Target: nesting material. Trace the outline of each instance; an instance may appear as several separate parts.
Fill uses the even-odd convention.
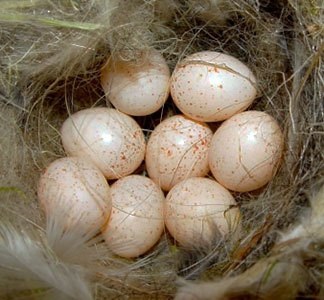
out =
[[[109,299],[123,297],[131,299],[214,299],[235,298],[291,299],[302,297],[322,298],[324,294],[322,259],[323,181],[323,19],[320,0],[282,0],[278,1],[230,0],[149,0],[38,1],[0,0],[1,49],[0,53],[0,298],[5,299]],[[281,163],[272,179],[266,184],[251,192],[234,192],[233,196],[241,215],[240,229],[235,237],[218,235],[210,244],[187,247],[175,243],[165,227],[158,242],[144,254],[134,259],[121,258],[110,249],[101,234],[93,231],[82,233],[80,223],[71,229],[63,225],[68,215],[58,207],[56,212],[47,218],[39,206],[36,194],[38,181],[42,173],[50,163],[66,155],[61,140],[60,128],[66,119],[85,109],[112,109],[114,104],[101,86],[101,72],[108,60],[136,66],[146,65],[149,51],[157,51],[165,60],[171,72],[186,58],[195,53],[206,51],[220,52],[236,58],[250,69],[256,80],[257,96],[246,109],[265,112],[275,119],[283,133],[284,143]],[[181,113],[169,97],[160,110],[151,115],[135,118],[145,135],[138,139],[149,140],[153,130],[169,118]],[[144,153],[132,169],[142,176],[146,167],[141,163]],[[220,122],[210,122],[209,127],[214,132],[222,126]],[[99,160],[98,167],[106,167],[101,156],[92,157]],[[110,178],[118,178],[122,171],[116,168],[113,173],[119,175]]]

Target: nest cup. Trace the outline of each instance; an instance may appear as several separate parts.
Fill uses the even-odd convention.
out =
[[[127,297],[131,299],[173,299],[186,299],[194,295],[198,299],[223,299],[231,296],[242,297],[292,299],[298,296],[322,296],[323,273],[320,252],[323,242],[320,227],[305,221],[312,217],[312,207],[316,207],[320,217],[321,206],[313,203],[320,203],[321,196],[314,197],[323,183],[323,24],[320,1],[300,1],[294,0],[266,1],[228,0],[180,1],[175,0],[129,1],[116,0],[72,1],[8,1],[0,0],[1,43],[0,54],[0,150],[0,294],[5,300],[23,296],[28,299],[107,299]],[[254,72],[258,85],[258,96],[248,109],[265,111],[277,120],[285,135],[285,148],[282,163],[274,179],[264,187],[250,193],[233,193],[242,214],[241,233],[233,239],[229,236],[214,243],[187,249],[175,244],[166,229],[157,245],[144,255],[134,259],[124,259],[113,254],[105,244],[100,234],[81,235],[77,230],[67,230],[58,224],[65,216],[63,211],[47,219],[39,207],[36,195],[38,177],[50,162],[64,156],[59,129],[66,118],[73,113],[86,108],[111,105],[100,84],[100,71],[108,57],[141,65],[145,59],[144,53],[153,48],[163,55],[172,71],[179,61],[192,53],[209,50],[222,52],[238,58]],[[169,98],[162,109],[149,116],[136,118],[147,138],[152,130],[163,120],[179,112]],[[206,282],[217,279],[222,286],[222,293]],[[303,229],[307,223],[313,226],[311,238]],[[136,172],[141,174],[145,171],[143,165]],[[220,124],[211,122],[214,131]],[[264,282],[260,274],[269,274]],[[255,282],[249,284],[247,278],[255,278]],[[187,281],[200,282],[189,286]],[[241,285],[234,278],[241,278]]]

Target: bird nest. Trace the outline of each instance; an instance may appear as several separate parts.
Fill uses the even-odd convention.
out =
[[[0,131],[0,294],[3,299],[144,299],[294,299],[298,297],[323,297],[324,190],[320,188],[323,183],[323,11],[319,0],[282,0],[278,1],[252,0],[93,0],[89,1],[59,0],[0,0],[0,44]],[[166,232],[151,251],[135,259],[123,259],[113,254],[104,243],[100,234],[90,238],[77,236],[58,227],[55,219],[47,220],[39,206],[36,193],[38,180],[42,171],[50,162],[65,155],[61,143],[59,130],[63,122],[70,114],[85,108],[110,105],[100,85],[100,71],[108,56],[131,62],[140,62],[143,51],[154,48],[162,53],[172,71],[178,61],[190,54],[205,50],[217,51],[232,55],[247,64],[258,80],[259,96],[248,109],[265,111],[277,120],[284,133],[285,145],[283,160],[277,174],[269,184],[254,192],[234,194],[242,215],[242,229],[238,239],[224,238],[207,247],[199,245],[193,249],[186,249],[172,243]],[[144,118],[136,118],[147,136],[162,119],[177,113],[177,109],[169,99],[161,110]]]

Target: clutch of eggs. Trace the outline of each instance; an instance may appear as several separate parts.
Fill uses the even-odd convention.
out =
[[[232,195],[227,189],[242,192],[254,190],[268,183],[274,175],[279,164],[283,149],[283,135],[276,121],[266,113],[254,111],[241,112],[252,103],[257,93],[255,78],[250,69],[234,57],[213,51],[200,52],[189,56],[177,64],[170,81],[170,72],[164,58],[156,51],[150,51],[139,64],[113,60],[108,61],[102,71],[101,80],[106,96],[117,109],[107,108],[88,108],[71,115],[61,127],[62,143],[68,157],[53,162],[41,177],[38,190],[38,195],[41,205],[48,214],[65,206],[67,210],[66,227],[81,223],[86,228],[102,229],[102,233],[109,248],[118,255],[125,257],[136,257],[148,251],[160,238],[165,224],[170,233],[180,245],[187,247],[211,243],[216,239],[235,232],[239,228],[240,212]],[[183,114],[173,116],[162,121],[153,131],[146,144],[142,129],[130,115],[139,116],[148,115],[160,109],[168,97],[170,82],[173,101]],[[142,162],[144,157],[149,178],[132,174]],[[225,120],[214,134],[205,122],[213,122]],[[217,181],[204,178],[210,170]],[[110,188],[106,180],[118,179]],[[165,200],[162,190],[168,192]]]

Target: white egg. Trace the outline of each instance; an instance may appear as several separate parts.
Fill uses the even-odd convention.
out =
[[[204,176],[209,172],[208,157],[208,150],[212,136],[212,131],[205,123],[201,123],[190,119],[182,115],[177,115],[164,120],[156,127],[150,137],[147,146],[147,150],[145,159],[146,163],[147,171],[151,179],[159,185],[163,190],[168,191],[177,183],[187,178],[197,176]]]
[[[101,83],[107,97],[114,107],[127,114],[135,116],[142,116],[151,114],[159,110],[168,98],[169,92],[170,71],[166,62],[162,55],[157,51],[150,51],[144,54],[140,62],[133,62],[109,59],[102,70],[101,75]]]
[[[213,137],[209,151],[209,162],[212,173],[218,182],[232,191],[245,192],[257,189],[268,183],[274,176],[278,168],[283,152],[284,141],[283,134],[276,120],[265,112],[257,111],[248,111],[235,115],[227,120],[218,128]]]
[[[111,186],[112,203],[113,205],[111,216],[106,228],[104,229],[103,234],[106,242],[111,250],[120,256],[129,258],[138,256],[146,252],[159,240],[164,228],[163,208],[164,200],[164,195],[160,188],[150,179],[146,177],[138,175],[132,175],[120,179]]]
[[[92,164],[80,158],[70,157],[56,160],[49,165],[40,178],[38,186],[38,196],[41,206],[45,211],[47,218],[58,218],[64,222],[63,227],[70,228],[76,228],[83,233],[94,232],[102,227],[107,221],[111,210],[111,196],[109,186],[105,178],[98,168]]]
[[[199,121],[212,122],[225,120],[233,115],[246,109],[253,101],[257,93],[256,84],[256,80],[249,68],[237,59],[229,55],[217,52],[209,51],[203,51],[188,56],[177,65],[171,77],[171,82],[170,87],[173,100],[178,108],[186,115],[191,118]]]
[[[171,189],[166,198],[165,205],[165,224],[170,233],[182,246],[190,248],[198,248],[202,246],[210,245],[218,239],[228,234],[236,234],[239,227],[240,219],[240,214],[239,209],[235,207],[236,203],[233,197],[229,191],[215,181],[210,179],[198,177],[193,177],[179,183]]]
[[[64,123],[61,129],[61,134],[63,146],[67,154],[71,156],[75,156],[90,160],[93,163],[101,170],[108,179],[116,179],[130,174],[138,168],[144,158],[146,145],[143,133],[140,127],[133,118],[114,109],[113,108],[93,108],[82,110],[70,116]]]

